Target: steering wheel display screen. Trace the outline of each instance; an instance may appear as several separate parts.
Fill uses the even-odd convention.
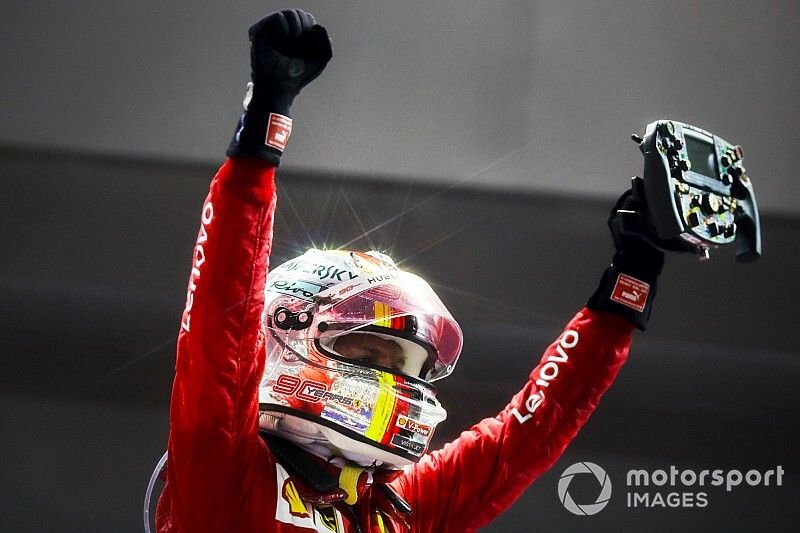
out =
[[[719,178],[718,170],[715,160],[715,151],[712,143],[697,139],[687,134],[685,140],[687,153],[691,166],[691,170],[709,177]]]

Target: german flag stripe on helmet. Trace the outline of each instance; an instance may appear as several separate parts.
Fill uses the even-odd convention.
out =
[[[401,331],[405,331],[407,328],[407,318],[405,315],[399,316],[392,316],[393,311],[391,307],[383,302],[375,300],[374,303],[375,325]]]

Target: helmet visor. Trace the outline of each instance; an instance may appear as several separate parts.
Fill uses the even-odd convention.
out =
[[[360,329],[393,336],[414,342],[426,348],[432,355],[431,362],[420,377],[430,381],[444,377],[452,371],[462,348],[463,338],[460,327],[430,286],[418,276],[406,272],[392,271],[365,276],[361,279],[332,287],[319,303],[311,331],[318,330],[322,341]]]

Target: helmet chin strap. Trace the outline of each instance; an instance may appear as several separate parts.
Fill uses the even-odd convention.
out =
[[[323,459],[328,462],[341,468],[353,463],[361,467],[368,469],[377,468],[381,466],[382,462],[371,457],[365,455],[338,449],[322,437],[321,440],[309,443],[294,443],[299,447],[311,454]]]
[[[382,466],[383,462],[372,457],[366,449],[364,453],[341,449],[332,444],[320,427],[315,424],[299,418],[291,417],[276,416],[272,413],[262,412],[260,418],[260,424],[262,429],[276,434],[290,441],[302,449],[337,466],[343,467],[347,461],[366,468],[376,468]]]

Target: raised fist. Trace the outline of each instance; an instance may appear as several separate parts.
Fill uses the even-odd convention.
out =
[[[316,23],[312,15],[298,9],[289,9],[273,13],[254,24],[249,30],[251,45],[251,78],[244,101],[244,112],[241,116],[227,152],[230,157],[258,157],[273,165],[278,165],[292,131],[291,109],[294,99],[302,88],[319,76],[332,56],[331,44],[326,29]]]
[[[252,79],[255,85],[254,91],[271,91],[276,89],[273,85],[278,84],[282,89],[294,96],[306,85],[318,77],[332,56],[331,44],[326,29],[316,23],[313,15],[298,9],[287,9],[267,16],[250,27]]]

